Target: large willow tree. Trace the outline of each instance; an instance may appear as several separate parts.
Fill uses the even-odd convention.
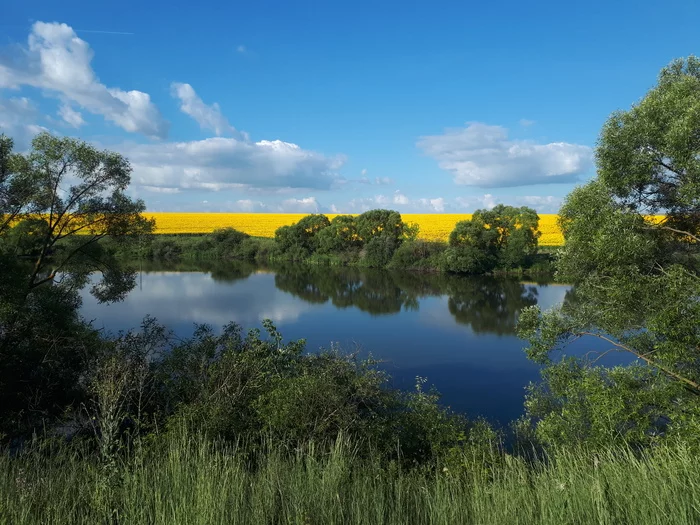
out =
[[[93,278],[91,292],[101,301],[120,299],[135,284],[134,273],[124,270],[100,240],[108,237],[114,242],[137,238],[152,229],[152,223],[143,217],[144,203],[127,197],[125,191],[130,181],[131,167],[126,159],[117,153],[99,150],[87,143],[70,138],[59,138],[44,132],[36,136],[28,154],[14,153],[12,139],[0,134],[0,400],[0,434],[18,432],[32,426],[41,425],[76,400],[82,370],[97,341],[95,334],[79,317],[80,296],[78,292]]]
[[[662,70],[657,83],[641,101],[628,110],[613,113],[602,128],[596,152],[598,178],[570,193],[559,214],[566,244],[557,260],[560,277],[576,284],[573,298],[564,307],[543,313],[536,307],[525,310],[520,319],[520,334],[530,340],[529,357],[545,364],[543,384],[531,387],[526,406],[539,438],[547,442],[575,442],[606,443],[619,441],[643,445],[670,435],[700,440],[700,60],[693,57],[673,62]],[[573,340],[603,340],[603,350],[577,358],[562,356]],[[631,365],[608,368],[601,366],[601,354],[620,351],[632,357]],[[649,218],[656,213],[666,217]]]

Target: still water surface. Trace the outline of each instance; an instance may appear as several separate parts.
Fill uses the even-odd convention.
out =
[[[566,300],[571,287],[559,284],[527,283],[512,279],[476,278],[340,268],[290,266],[271,269],[246,264],[228,263],[224,266],[150,266],[141,272],[135,289],[120,303],[101,305],[85,290],[83,294],[83,315],[97,327],[113,332],[137,328],[145,315],[151,315],[180,336],[191,336],[196,323],[206,323],[218,328],[233,320],[246,328],[260,327],[262,319],[271,318],[286,339],[306,338],[309,352],[337,343],[345,351],[359,350],[383,361],[382,366],[391,373],[394,386],[412,389],[416,376],[423,376],[442,393],[444,403],[470,416],[480,415],[504,425],[521,415],[526,384],[539,378],[538,366],[528,360],[523,352],[524,342],[515,336],[515,324],[520,308],[536,304],[546,309]]]

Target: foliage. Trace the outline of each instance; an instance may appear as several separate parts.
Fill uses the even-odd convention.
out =
[[[347,262],[351,261],[367,267],[385,267],[390,261],[397,248],[406,240],[414,240],[418,232],[417,226],[409,226],[403,222],[398,212],[387,210],[372,210],[356,217],[345,215],[337,216],[331,221],[324,215],[308,215],[295,224],[278,228],[275,233],[277,258],[298,261],[308,261],[311,257],[315,262],[328,261]]]
[[[697,123],[693,119],[693,107],[700,107],[696,58],[676,62],[662,71],[658,85],[632,110],[613,114],[602,131],[597,152],[600,177],[570,194],[560,212],[561,225],[566,241],[557,264],[560,275],[576,284],[573,300],[558,309],[543,313],[535,307],[523,310],[520,320],[520,334],[530,341],[529,356],[547,366],[544,387],[532,387],[528,403],[541,437],[549,441],[628,442],[642,447],[656,441],[659,436],[693,436],[697,429],[700,387],[700,302],[699,248],[694,227],[700,190],[697,184],[697,169],[691,157],[697,156]],[[600,355],[591,354],[577,362],[553,360],[551,352],[564,350],[573,341],[583,337],[603,339],[610,349],[625,353],[637,361],[632,366],[607,369],[599,366]],[[664,221],[650,221],[642,214],[662,208],[667,214]]]
[[[482,468],[495,456],[468,447],[455,458],[459,468],[445,466],[437,471],[385,467],[373,458],[359,458],[352,441],[340,439],[329,449],[308,445],[291,454],[271,441],[253,469],[239,447],[207,441],[199,436],[165,436],[141,455],[121,462],[116,480],[104,488],[104,471],[79,448],[54,447],[51,455],[37,446],[18,457],[0,456],[0,520],[18,525],[40,523],[66,524],[120,523],[139,524],[292,523],[416,525],[430,523],[457,523],[466,525],[611,523],[627,525],[695,524],[700,517],[697,506],[700,490],[695,480],[700,463],[696,451],[680,445],[663,447],[642,457],[625,448],[595,450],[557,449],[535,463],[507,454],[490,469]]]
[[[400,213],[392,210],[378,209],[374,209],[363,213],[355,219],[358,235],[364,244],[368,244],[373,239],[381,237],[385,237],[397,241],[403,238],[405,231],[405,226],[401,218]]]
[[[392,236],[390,233],[381,233],[373,235],[362,249],[361,256],[361,265],[372,268],[383,268],[388,265],[391,260],[393,255],[400,245],[401,240]]]
[[[318,238],[319,246],[318,251],[323,254],[338,252],[361,247],[362,243],[357,230],[357,225],[355,219],[349,215],[339,215],[332,219],[329,226],[320,231]]]
[[[410,270],[433,270],[440,267],[444,253],[447,248],[444,243],[432,241],[413,240],[402,243],[394,253],[388,266],[392,268]]]
[[[292,255],[290,258],[294,260],[304,258],[317,250],[319,246],[318,233],[331,224],[326,216],[322,214],[311,214],[303,218],[298,222],[290,226],[284,226],[275,231],[275,237],[279,250],[283,253]]]
[[[537,252],[537,240],[539,236],[538,225],[539,218],[534,210],[526,207],[517,208],[499,205],[490,210],[477,210],[473,215],[471,220],[458,222],[449,239],[450,247],[445,255],[445,265],[448,270],[466,273],[485,273],[497,269],[510,269],[525,266]]]
[[[85,367],[92,359],[97,336],[78,316],[79,290],[92,281],[91,293],[101,302],[121,299],[134,284],[134,273],[117,263],[111,250],[98,242],[108,236],[118,245],[150,232],[153,223],[142,217],[144,202],[131,200],[123,193],[129,182],[131,168],[127,160],[113,152],[99,150],[81,141],[41,133],[34,138],[31,151],[25,155],[12,153],[12,140],[0,136],[0,262],[3,270],[0,275],[0,397],[4,400],[0,409],[0,432],[12,434],[34,428],[54,419],[70,404],[81,400],[82,392],[79,382]],[[89,276],[95,272],[100,276],[99,280]]]
[[[375,367],[376,363],[332,350],[313,354],[304,353],[304,340],[285,343],[271,322],[265,320],[266,338],[256,329],[244,334],[239,325],[231,324],[218,333],[206,326],[199,326],[190,340],[176,339],[154,320],[147,317],[140,330],[91,341],[91,359],[81,362],[80,375],[67,377],[75,383],[72,391],[65,382],[57,400],[68,410],[65,431],[75,440],[93,446],[102,469],[109,478],[108,483],[118,482],[119,463],[125,456],[142,453],[160,430],[174,436],[181,432],[202,433],[212,440],[224,440],[245,447],[246,453],[259,458],[269,440],[289,451],[315,446],[325,449],[338,440],[352,438],[357,453],[384,463],[397,461],[410,467],[433,468],[467,446],[472,433],[466,420],[439,406],[437,392],[423,392],[420,382],[415,393],[406,393],[389,388],[386,375]],[[483,425],[476,425],[475,444],[483,431]],[[61,372],[70,372],[74,367],[61,363]],[[65,399],[75,389],[80,397]]]
[[[596,155],[600,179],[615,197],[628,208],[639,213],[656,213],[660,211],[667,215],[665,226],[696,235],[700,232],[700,130],[700,59],[692,56],[676,60],[661,70],[657,85],[637,104],[627,111],[616,111],[608,120],[602,130]]]
[[[548,254],[537,255],[538,219],[533,210],[500,206],[491,211],[481,210],[474,215],[474,221],[461,221],[451,235],[451,247],[440,241],[430,241],[420,238],[419,224],[404,222],[400,213],[389,210],[372,210],[357,216],[337,215],[330,221],[327,216],[319,214],[304,216],[297,222],[276,228],[274,239],[247,236],[241,231],[228,227],[205,235],[156,235],[138,250],[124,255],[155,258],[238,259],[264,261],[292,261],[328,266],[352,265],[373,268],[384,268],[481,274],[492,273],[521,273],[530,268],[539,273],[552,273],[551,258]],[[225,240],[224,232],[229,232],[232,240]]]

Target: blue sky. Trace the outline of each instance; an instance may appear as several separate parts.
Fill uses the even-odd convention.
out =
[[[591,155],[600,127],[612,110],[628,108],[653,85],[660,68],[676,57],[698,54],[700,5],[696,0],[588,2],[348,2],[237,2],[198,4],[176,0],[163,4],[126,0],[116,3],[5,0],[0,21],[0,130],[15,137],[18,150],[26,149],[33,134],[42,129],[78,137],[128,155],[133,167],[131,194],[143,199],[151,211],[232,211],[359,212],[380,206],[406,212],[467,212],[499,203],[532,206],[542,213],[556,212],[563,196],[595,173]]]

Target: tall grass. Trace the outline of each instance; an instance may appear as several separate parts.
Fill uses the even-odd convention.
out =
[[[332,450],[323,453],[309,449],[286,455],[273,447],[254,468],[236,448],[215,446],[200,439],[175,439],[138,460],[109,469],[74,451],[46,454],[36,450],[14,458],[4,454],[0,459],[0,524],[88,524],[105,523],[142,524],[411,524],[687,524],[700,522],[700,483],[697,476],[700,461],[692,451],[682,446],[663,448],[642,459],[625,450],[612,450],[595,454],[565,451],[552,454],[548,461],[532,464],[512,456],[502,457],[497,467],[485,468],[486,462],[464,456],[465,467],[460,471],[407,471],[357,458],[348,444],[340,441]]]

